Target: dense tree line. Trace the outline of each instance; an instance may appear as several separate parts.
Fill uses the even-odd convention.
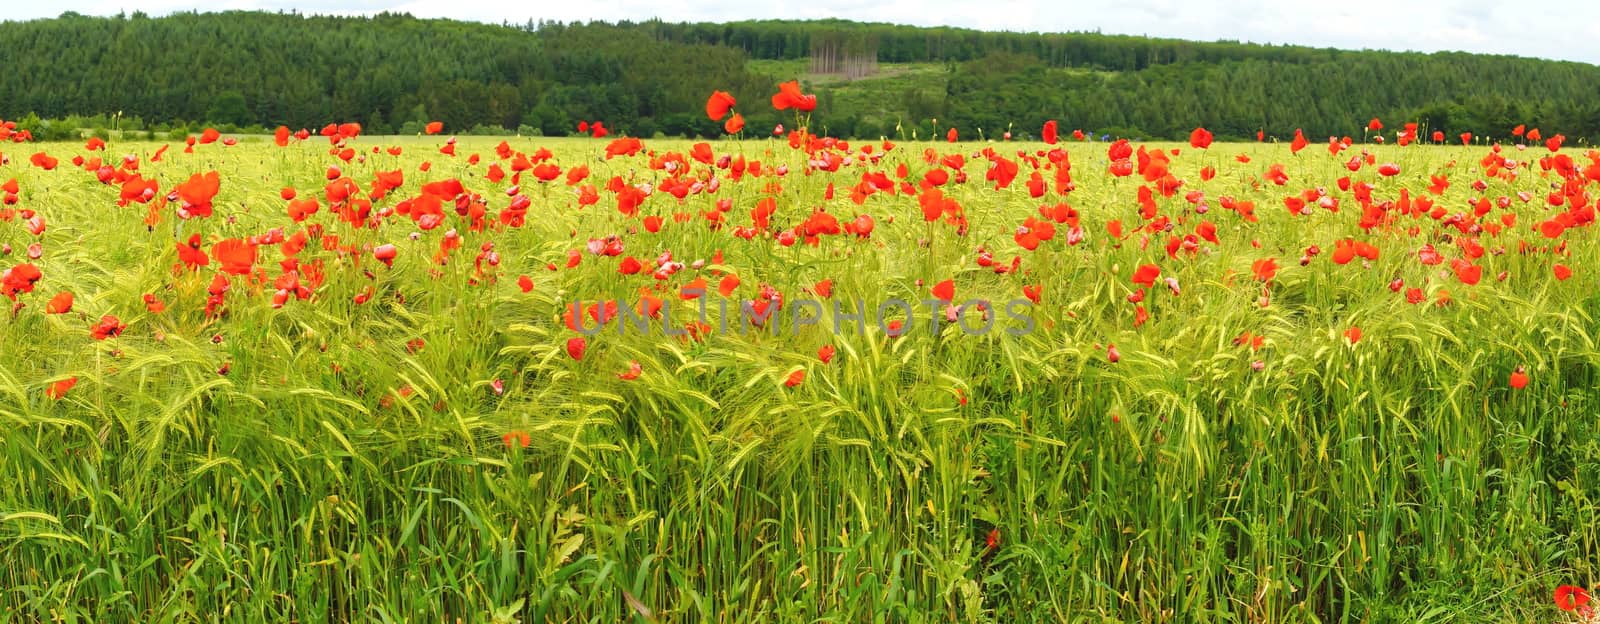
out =
[[[383,14],[372,17],[322,17],[289,13],[229,12],[97,18],[68,13],[57,19],[0,23],[0,118],[121,113],[144,121],[311,127],[334,121],[361,121],[371,133],[414,132],[423,121],[442,120],[455,132],[499,128],[547,134],[571,134],[579,120],[604,120],[611,129],[636,135],[715,135],[719,126],[701,114],[705,97],[714,89],[731,91],[755,133],[790,120],[765,104],[776,82],[796,77],[755,75],[748,59],[804,59],[822,42],[866,43],[881,63],[930,62],[947,66],[944,92],[911,91],[885,78],[877,110],[843,110],[822,87],[814,125],[840,135],[873,137],[921,128],[957,126],[964,136],[1034,133],[1047,118],[1100,134],[1179,138],[1200,124],[1225,137],[1285,136],[1302,127],[1310,137],[1359,133],[1364,120],[1418,121],[1453,136],[1463,131],[1502,137],[1513,124],[1526,123],[1578,137],[1600,138],[1600,67],[1588,64],[1460,53],[1418,54],[1182,41],[1082,33],[1003,33],[824,20],[677,24],[664,22],[481,24]]]
[[[1181,138],[1200,125],[1223,137],[1253,138],[1258,131],[1285,138],[1302,128],[1309,138],[1361,135],[1368,119],[1379,116],[1395,129],[1404,121],[1418,121],[1427,136],[1440,129],[1451,143],[1462,132],[1505,138],[1516,124],[1543,126],[1548,133],[1563,132],[1571,139],[1600,137],[1600,101],[1593,96],[1600,81],[1600,67],[1462,54],[1390,54],[1366,53],[1331,62],[1292,64],[1253,59],[1212,63],[1190,62],[1155,66],[1139,71],[1109,73],[1050,67],[1031,57],[1002,54],[960,64],[951,75],[943,119],[993,130],[1011,124],[1031,130],[1054,117],[1069,126],[1116,135]]]
[[[0,117],[19,118],[31,112],[45,118],[116,112],[153,121],[179,120],[234,125],[317,127],[330,121],[360,121],[372,132],[393,132],[407,122],[442,121],[455,132],[479,126],[537,129],[545,133],[571,133],[579,120],[603,120],[614,129],[649,135],[669,121],[688,125],[673,130],[708,132],[716,126],[699,112],[712,89],[736,89],[753,94],[772,90],[772,80],[747,72],[745,53],[729,47],[664,42],[635,29],[600,25],[572,28],[552,24],[533,33],[523,28],[385,14],[369,18],[250,12],[207,13],[179,13],[155,19],[141,14],[104,18],[67,14],[57,19],[0,23]]]
[[[799,59],[808,56],[812,37],[857,36],[875,41],[882,63],[969,61],[1000,53],[1030,56],[1057,67],[1084,67],[1107,71],[1138,71],[1154,65],[1253,60],[1299,64],[1326,62],[1367,53],[1293,46],[1246,45],[1235,42],[1206,43],[1183,40],[1091,33],[1028,33],[992,32],[950,27],[921,27],[831,19],[811,21],[760,20],[725,23],[672,23],[649,21],[634,25],[663,40],[735,47],[761,59]]]
[[[1453,136],[1464,131],[1503,137],[1516,124],[1542,125],[1577,137],[1600,138],[1600,66],[1498,55],[1361,51],[1221,42],[1202,42],[1092,33],[1013,33],[822,20],[818,21],[747,21],[722,24],[645,22],[633,26],[665,41],[735,47],[759,59],[804,59],[814,37],[852,37],[873,42],[882,62],[941,62],[955,64],[943,105],[929,115],[964,129],[984,128],[993,136],[1008,127],[1034,129],[1048,119],[1062,119],[1073,127],[1178,139],[1200,124],[1230,137],[1253,137],[1258,130],[1281,135],[1302,127],[1309,136],[1358,134],[1369,117],[1418,121]]]

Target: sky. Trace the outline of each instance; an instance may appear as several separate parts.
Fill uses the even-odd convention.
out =
[[[1088,31],[1209,41],[1226,40],[1341,48],[1434,51],[1449,50],[1524,56],[1600,64],[1600,3],[1577,1],[1431,0],[1133,0],[1121,2],[1098,0],[805,0],[774,5],[753,0],[451,0],[218,0],[195,2],[188,0],[59,0],[13,4],[5,11],[8,20],[54,17],[67,10],[95,16],[140,10],[155,16],[179,10],[288,10],[324,14],[369,14],[383,11],[406,12],[419,17],[435,17],[492,22],[620,20],[712,21],[839,18],[918,25],[947,25],[979,29],[1036,32]]]

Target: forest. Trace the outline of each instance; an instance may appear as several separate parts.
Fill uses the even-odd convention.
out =
[[[780,81],[798,79],[821,103],[808,123],[821,132],[853,138],[932,136],[954,126],[963,138],[1028,137],[1050,118],[1093,135],[1176,140],[1201,125],[1225,139],[1285,138],[1302,128],[1308,137],[1359,135],[1370,118],[1419,122],[1424,129],[1502,138],[1518,123],[1563,133],[1576,143],[1600,138],[1600,65],[1481,54],[1356,51],[1227,42],[1200,42],[1092,33],[1013,33],[861,23],[841,20],[710,23],[627,22],[484,24],[385,13],[367,18],[259,12],[179,13],[157,18],[138,12],[108,18],[66,13],[55,19],[0,23],[0,117],[27,120],[41,139],[75,139],[86,126],[150,132],[211,125],[245,131],[279,126],[316,127],[331,121],[357,121],[371,134],[413,134],[432,119],[461,134],[575,135],[579,121],[603,121],[613,132],[637,136],[717,136],[722,128],[700,112],[712,90],[730,91],[742,104],[748,135],[799,121],[764,104]],[[853,63],[849,78],[807,73],[800,63],[820,48],[877,62]],[[800,68],[800,74],[775,75],[771,68]]]

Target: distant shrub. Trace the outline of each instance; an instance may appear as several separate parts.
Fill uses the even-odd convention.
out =
[[[1099,129],[1097,132],[1103,135],[1107,135],[1113,139],[1120,138],[1136,139],[1147,134],[1135,128],[1130,128],[1112,126]]]
[[[67,120],[47,120],[39,123],[32,131],[35,140],[47,142],[74,141],[81,139],[82,135],[77,126],[72,124]]]
[[[480,124],[472,128],[464,134],[475,136],[512,136],[515,132],[496,125]]]
[[[640,119],[629,128],[627,134],[634,136],[645,137],[651,137],[664,130],[661,126],[651,119]]]

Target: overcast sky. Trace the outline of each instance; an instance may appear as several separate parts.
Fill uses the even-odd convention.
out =
[[[416,15],[493,22],[618,20],[721,21],[744,19],[810,19],[831,17],[920,25],[952,25],[987,30],[1056,32],[1085,31],[1204,40],[1230,39],[1262,43],[1288,43],[1326,47],[1431,51],[1456,50],[1570,60],[1600,64],[1600,4],[1583,0],[1155,0],[1124,2],[1069,0],[807,0],[780,3],[778,8],[756,0],[612,0],[598,3],[581,0],[213,0],[205,3],[186,0],[60,0],[9,4],[5,19],[51,18],[67,10],[98,16],[141,10],[156,16],[176,10],[297,9],[304,13],[366,14],[387,10]]]

